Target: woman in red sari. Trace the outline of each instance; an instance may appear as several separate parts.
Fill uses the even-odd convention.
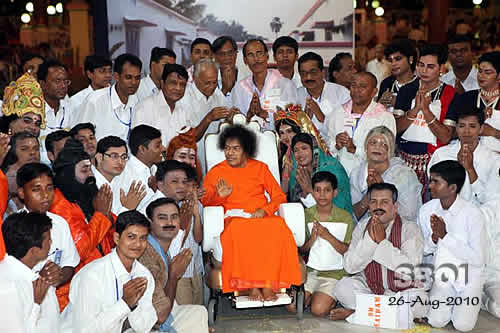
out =
[[[213,167],[207,174],[203,184],[206,192],[201,201],[204,206],[223,206],[226,212],[242,208],[248,217],[229,217],[225,219],[225,229],[221,235],[222,253],[222,282],[223,292],[230,292],[240,290],[250,290],[249,299],[271,301],[278,299],[276,293],[279,289],[301,284],[301,274],[296,245],[292,234],[282,218],[274,215],[280,204],[286,202],[286,197],[265,163],[252,159],[256,154],[256,139],[255,134],[241,126],[230,126],[219,136],[218,148],[224,151],[226,160]],[[264,192],[269,193],[270,201],[266,199]]]

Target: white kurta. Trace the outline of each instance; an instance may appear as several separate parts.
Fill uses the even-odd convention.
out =
[[[226,99],[218,87],[211,96],[207,100],[206,96],[201,93],[194,82],[186,88],[186,92],[181,102],[186,108],[186,110],[190,110],[192,117],[191,123],[195,126],[199,125],[203,119],[207,116],[210,111],[216,107],[231,107],[230,105],[226,105]],[[197,143],[197,149],[198,157],[200,161],[203,175],[206,175],[205,151],[205,138],[207,134],[216,133],[218,132],[219,126],[223,120],[218,120],[210,123],[204,135]]]
[[[379,90],[381,82],[387,77],[391,75],[391,66],[389,62],[385,59],[382,59],[382,61],[380,61],[376,58],[373,59],[367,63],[366,67],[366,71],[371,73],[376,76],[377,82],[377,87]]]
[[[232,105],[232,92],[236,86],[238,82],[238,81],[242,79],[241,71],[236,67],[236,80],[232,90],[228,92],[225,96],[225,104],[229,107],[233,106]],[[219,71],[218,76],[218,87],[221,92],[222,92],[223,85],[222,84],[222,75]]]
[[[138,102],[142,102],[144,100],[148,97],[153,95],[157,93],[159,90],[149,74],[141,79],[140,84],[136,93],[137,99],[138,97]]]
[[[478,73],[477,69],[473,66],[466,79],[462,82],[461,83],[465,91],[476,90],[480,89],[480,88],[477,81],[477,73]],[[456,77],[452,68],[447,72],[447,73],[441,76],[440,80],[445,83],[453,87],[455,87],[456,79]]]
[[[98,141],[103,138],[110,135],[117,136],[128,142],[128,135],[131,128],[131,121],[135,106],[138,102],[136,95],[129,96],[126,105],[122,103],[116,91],[116,85],[112,85],[111,87],[98,90],[88,96],[85,104],[80,108],[77,123],[81,123],[90,122],[96,126],[96,131],[95,136]]]
[[[487,235],[483,216],[479,208],[463,199],[458,195],[455,201],[449,209],[443,209],[439,199],[432,200],[423,205],[419,213],[418,221],[424,236],[424,250],[425,262],[434,265],[434,273],[436,277],[430,291],[430,301],[445,301],[436,309],[430,308],[428,315],[429,323],[435,327],[444,327],[451,320],[456,329],[463,331],[468,331],[474,328],[480,308],[480,300],[485,274],[485,266],[487,262]],[[434,214],[440,217],[445,221],[447,234],[444,238],[438,240],[437,244],[431,240],[432,230],[430,224],[430,217]],[[459,305],[450,306],[445,303],[449,296],[463,300],[469,298],[469,303],[463,302]],[[478,300],[477,306],[471,303],[476,296]],[[448,265],[454,268],[458,273],[452,273]],[[467,264],[467,271],[463,266]],[[443,278],[443,274],[448,278]]]
[[[280,106],[283,110],[286,105],[291,103],[293,104],[297,103],[297,90],[292,81],[281,76],[278,70],[268,69],[264,86],[261,92],[258,90],[253,81],[253,76],[251,75],[238,82],[233,89],[232,98],[232,105],[240,110],[243,114],[247,114],[254,92],[259,96],[261,107],[269,112],[269,115],[265,122],[265,129],[274,130],[274,114],[276,111],[276,106]]]
[[[313,114],[312,120],[316,127],[324,138],[326,140],[328,133],[328,127],[329,119],[334,115],[334,111],[342,107],[342,105],[349,102],[351,98],[349,90],[343,86],[335,83],[325,82],[325,84],[321,95],[318,99],[312,98],[318,105],[325,116],[325,120],[321,123]],[[298,99],[298,103],[302,105],[303,109],[305,109],[306,99],[311,96],[305,87],[302,87],[297,89]]]
[[[74,276],[70,287],[69,298],[69,303],[63,313],[63,332],[84,333],[121,333],[124,321],[128,318],[131,328],[138,333],[150,332],[157,320],[156,312],[152,304],[152,297],[154,289],[154,280],[149,270],[135,259],[130,274],[124,267],[115,250],[111,253],[86,265]],[[123,299],[123,285],[132,279],[144,276],[148,280],[146,291],[137,303],[137,307],[132,311]]]
[[[359,120],[354,118],[352,111],[352,101],[346,104],[334,111],[328,122],[328,133],[326,141],[331,153],[341,162],[347,173],[349,175],[355,167],[360,165],[366,158],[364,146],[366,137],[369,131],[375,127],[380,126],[385,126],[396,135],[396,123],[393,115],[385,109],[383,105],[372,101],[368,107],[360,117]],[[353,154],[347,151],[345,147],[340,150],[336,150],[336,135],[343,132],[347,132],[349,136],[353,138],[353,142],[356,147],[356,152]]]
[[[176,102],[173,112],[170,108],[165,99],[163,92],[159,90],[159,92],[147,98],[136,106],[132,121],[132,127],[143,124],[151,126],[160,130],[162,134],[162,141],[164,146],[168,148],[168,144],[172,138],[178,135],[178,131],[184,127],[195,127],[192,123],[192,110],[186,109],[185,105],[180,101]]]
[[[394,184],[398,191],[398,212],[403,219],[415,222],[417,221],[418,212],[422,204],[421,192],[422,186],[413,170],[406,165],[399,157],[393,157],[390,161],[388,169],[381,175],[384,182]],[[368,164],[365,160],[360,166],[353,169],[350,178],[352,203],[355,204],[359,202],[367,192],[368,188],[367,180],[368,170]],[[367,216],[366,212],[363,217]]]
[[[95,178],[96,178],[96,184],[98,188],[105,184],[109,185],[112,191],[113,201],[111,210],[113,214],[118,215],[123,212],[128,211],[127,207],[122,206],[120,199],[120,180],[118,176],[114,177],[110,183],[97,169],[93,164],[91,168]],[[127,194],[128,188],[126,192]]]
[[[400,249],[396,248],[389,240],[390,233],[392,229],[393,221],[386,229],[386,238],[377,245],[365,230],[370,218],[368,217],[359,222],[353,233],[351,242],[348,250],[344,255],[344,269],[348,274],[356,274],[350,277],[345,277],[337,283],[334,293],[336,297],[344,307],[351,309],[356,309],[356,294],[359,293],[372,294],[372,293],[366,281],[364,270],[373,260],[381,265],[383,284],[385,291],[385,295],[393,295],[396,293],[389,289],[388,279],[388,269],[397,272],[397,268],[403,265],[410,265],[414,267],[422,263],[424,244],[422,234],[417,224],[402,218],[401,245]],[[410,300],[418,296],[425,301],[426,294],[423,290],[409,289]],[[411,309],[417,318],[422,317],[425,313],[425,307],[420,306],[416,306]]]
[[[42,333],[55,333],[60,332],[60,322],[59,307],[54,287],[49,287],[43,302],[39,305],[34,302],[34,297],[32,281],[37,279],[38,275],[32,272],[28,266],[11,256],[7,255],[0,263],[0,310],[0,324],[2,332]]]
[[[33,267],[33,272],[38,273],[43,267],[48,260],[49,260],[55,263],[60,267],[77,267],[80,261],[80,257],[75,245],[69,226],[66,220],[60,216],[49,212],[45,213],[52,220],[52,227],[50,233],[52,242],[47,259],[43,260]]]
[[[88,86],[88,87],[84,89],[73,95],[70,99],[72,106],[74,110],[78,110],[82,105],[82,104],[89,95],[94,91],[91,85]]]
[[[483,144],[481,139],[473,154],[473,162],[474,168],[479,178],[471,185],[467,172],[465,183],[461,190],[460,195],[464,200],[471,200],[477,206],[486,202],[494,197],[499,197],[500,181],[499,171],[500,167],[500,155],[493,152],[485,145]],[[460,140],[455,140],[447,145],[439,148],[433,154],[431,159],[428,164],[427,171],[429,177],[430,168],[434,165],[442,161],[449,160],[457,161],[457,155],[461,148]]]

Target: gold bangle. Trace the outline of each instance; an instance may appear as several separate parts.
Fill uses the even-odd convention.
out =
[[[437,119],[435,116],[432,121],[431,119],[430,123],[429,121],[427,124],[429,126],[437,120]]]

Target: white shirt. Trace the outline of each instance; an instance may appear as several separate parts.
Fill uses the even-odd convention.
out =
[[[418,212],[422,204],[422,200],[421,195],[422,185],[419,181],[414,171],[410,168],[398,157],[394,157],[390,160],[388,169],[381,175],[384,182],[394,184],[398,190],[398,212],[403,219],[415,222],[417,221]],[[351,193],[352,201],[353,205],[359,202],[367,192],[368,188],[367,180],[368,170],[368,164],[365,160],[361,165],[355,168],[350,175]],[[363,217],[367,216],[366,212]]]
[[[310,95],[305,87],[302,87],[297,90],[298,98],[298,103],[302,105],[302,106],[305,111],[306,101],[308,97],[312,98],[317,103],[325,117],[324,121],[321,123],[313,114],[312,121],[325,140],[328,134],[328,122],[334,111],[342,107],[342,105],[350,101],[351,99],[349,90],[343,86],[335,83],[325,82],[321,95],[318,99],[314,98]]]
[[[356,274],[366,281],[364,270],[369,263],[375,261],[381,265],[383,284],[386,292],[391,292],[388,285],[387,274],[388,269],[394,271],[403,264],[416,266],[422,262],[424,246],[422,234],[419,227],[415,222],[407,221],[402,218],[401,243],[400,250],[389,241],[389,237],[393,226],[393,221],[386,229],[386,238],[377,244],[369,235],[365,230],[371,217],[366,217],[358,223],[353,232],[351,242],[347,251],[344,255],[344,268],[347,273],[352,274]]]
[[[67,221],[60,216],[49,212],[45,213],[52,220],[52,227],[50,233],[52,242],[47,259],[43,260],[33,267],[33,272],[37,273],[41,270],[47,261],[49,260],[55,263],[60,267],[77,267],[80,261],[80,257],[71,234]],[[57,256],[60,258],[56,260]]]
[[[232,105],[232,99],[231,95],[234,88],[238,82],[242,78],[240,74],[241,72],[241,70],[240,72],[236,66],[236,76],[235,83],[231,91],[227,92],[227,93],[225,96],[225,102],[226,106],[231,107]],[[222,92],[223,85],[222,82],[222,75],[219,71],[218,76],[218,87],[221,91]]]
[[[269,115],[265,122],[265,129],[274,130],[274,114],[276,111],[276,107],[279,106],[284,109],[287,104],[297,104],[297,91],[295,86],[292,81],[281,76],[278,70],[268,69],[263,89],[259,92],[254,83],[252,74],[237,83],[233,89],[232,98],[233,107],[238,108],[243,114],[247,114],[254,92],[259,96],[261,107],[269,112]]]
[[[367,63],[366,67],[366,71],[372,73],[377,79],[377,88],[380,88],[380,85],[383,80],[391,74],[391,67],[387,60],[383,58],[381,62],[376,58],[375,58],[373,59]]]
[[[139,102],[143,101],[143,100],[152,95],[157,93],[159,90],[158,88],[152,79],[150,75],[148,75],[141,79],[140,84],[137,91],[135,95],[137,96]]]
[[[159,92],[147,98],[137,105],[132,120],[132,127],[143,124],[151,126],[160,130],[162,134],[162,141],[164,146],[168,148],[168,144],[172,138],[178,135],[178,131],[184,127],[195,127],[192,123],[192,110],[187,109],[182,100],[177,102],[173,111],[173,113],[165,99],[163,92],[159,90]]]
[[[499,196],[500,182],[499,170],[500,168],[500,155],[493,152],[483,143],[481,138],[473,154],[473,165],[478,177],[478,178],[472,185],[467,172],[465,182],[460,192],[460,196],[465,200],[471,200],[477,207],[496,196]],[[450,143],[437,149],[428,164],[427,172],[430,176],[430,168],[434,165],[442,161],[449,160],[457,161],[457,155],[461,148],[460,140],[455,140]]]
[[[478,72],[475,66],[473,66],[466,79],[463,81],[461,83],[465,91],[476,90],[480,89],[480,88],[477,81],[477,72]],[[441,76],[440,80],[445,83],[455,88],[456,78],[452,67],[447,73],[442,76]]]
[[[123,212],[128,211],[127,207],[122,206],[120,199],[120,180],[118,176],[114,177],[110,183],[97,169],[93,164],[91,168],[95,178],[96,178],[96,184],[98,188],[105,184],[109,185],[112,191],[113,199],[112,207],[111,211],[116,215],[118,215]],[[128,192],[128,188],[125,192],[126,193]]]
[[[94,90],[90,84],[88,87],[84,89],[73,95],[70,99],[72,106],[74,110],[78,110],[81,106],[82,104],[85,100]]]
[[[372,101],[368,107],[358,119],[355,119],[355,114],[352,113],[352,101],[346,104],[334,111],[328,122],[328,135],[326,141],[330,151],[341,163],[346,170],[349,176],[353,169],[366,159],[364,146],[366,137],[369,131],[375,127],[384,125],[396,135],[396,123],[393,115],[385,109],[383,105]],[[340,150],[336,150],[336,135],[345,131],[351,137],[356,148],[356,152],[352,154],[344,147]]]
[[[213,108],[218,107],[227,107],[225,97],[218,87],[211,96],[207,98],[198,88],[194,82],[186,88],[186,92],[181,102],[186,106],[186,110],[191,110],[192,119],[191,122],[194,126],[198,126]],[[207,134],[216,133],[218,132],[219,126],[223,120],[218,120],[210,123],[204,135],[197,143],[197,151],[201,166],[203,175],[206,175],[205,156],[205,138]]]
[[[86,102],[79,111],[77,123],[81,123],[90,122],[96,126],[96,132],[95,134],[97,141],[109,135],[117,136],[126,141],[127,141],[129,132],[131,128],[131,121],[135,106],[138,100],[136,95],[130,95],[126,105],[122,103],[116,91],[116,85],[112,85],[111,87],[98,90],[88,96]]]
[[[291,80],[294,84],[297,89],[302,88],[300,87],[304,87],[303,86],[300,75],[299,74],[297,71],[294,71],[294,74]]]
[[[152,297],[154,289],[154,280],[149,270],[135,259],[130,273],[126,270],[114,249],[111,253],[84,266],[74,277],[70,286],[69,303],[63,313],[63,326],[64,332],[83,333],[121,333],[124,322],[127,318],[134,332],[150,332],[157,320],[156,312],[152,304]],[[148,280],[146,290],[138,302],[136,308],[132,311],[123,299],[123,285],[132,279],[138,277],[144,277]]]
[[[47,333],[60,332],[60,322],[59,307],[54,287],[49,287],[45,297],[40,305],[36,304],[34,300],[34,294],[32,282],[39,276],[32,272],[28,266],[12,256],[7,255],[0,263],[0,310],[0,324],[2,332],[43,333]]]
[[[487,259],[487,236],[484,222],[484,218],[479,208],[463,199],[458,195],[455,201],[448,210],[442,208],[441,203],[439,199],[434,199],[424,204],[420,210],[418,220],[421,229],[424,237],[424,254],[426,262],[434,264],[434,270],[439,269],[442,264],[451,264],[458,268],[461,264],[468,264],[468,279],[469,283],[481,283],[482,276]],[[434,214],[443,219],[446,225],[446,236],[438,240],[437,244],[432,241],[432,231],[430,221],[430,217]],[[463,280],[458,278],[452,282],[459,293],[464,287]]]
[[[483,214],[489,242],[485,246],[488,251],[487,274],[488,281],[492,281],[497,284],[500,270],[500,226],[498,222],[500,219],[500,199],[494,199],[496,200],[491,200],[480,206],[481,211]]]

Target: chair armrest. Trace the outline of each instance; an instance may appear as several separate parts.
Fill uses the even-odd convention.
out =
[[[221,206],[209,206],[203,208],[203,219],[204,223],[203,228],[203,251],[208,252],[216,248],[216,242],[219,240],[220,236],[224,229],[224,208]]]
[[[300,247],[304,244],[305,240],[305,218],[303,206],[299,203],[285,203],[280,205],[279,211],[279,215],[284,218],[287,225],[291,231],[294,237],[297,246]]]

